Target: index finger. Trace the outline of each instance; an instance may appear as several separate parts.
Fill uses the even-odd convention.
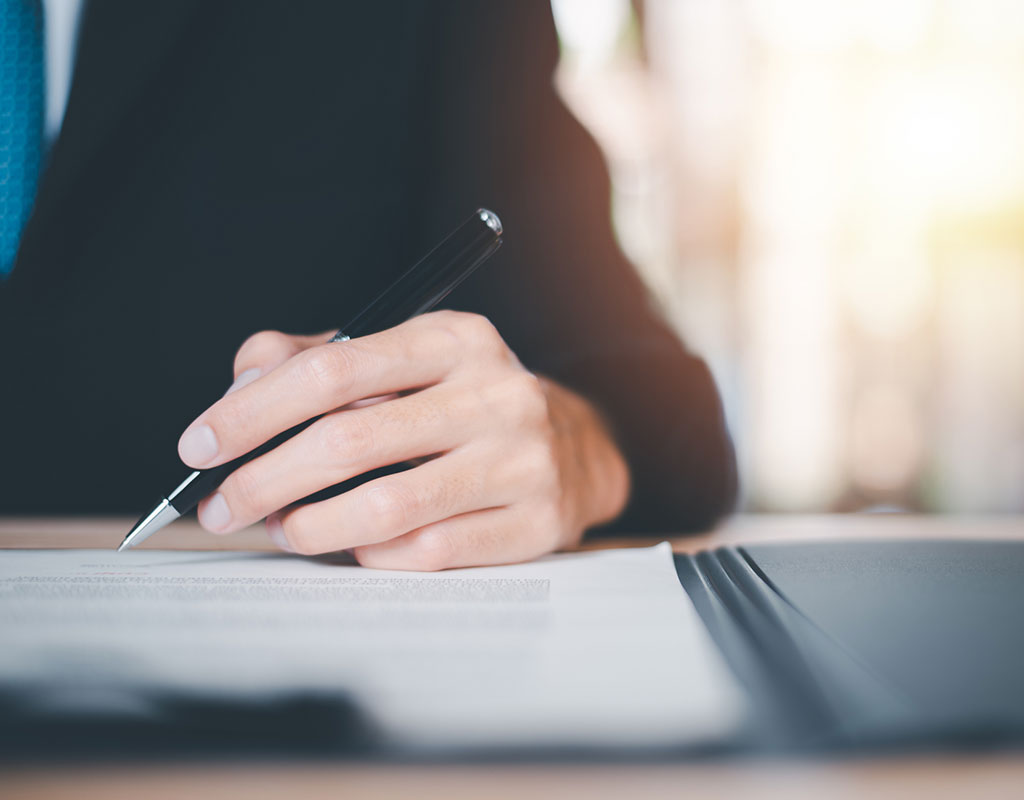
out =
[[[424,315],[385,331],[345,342],[330,342],[312,347],[296,355],[264,376],[219,400],[196,419],[186,430],[179,441],[179,455],[186,464],[194,468],[209,468],[229,461],[250,451],[276,435],[306,420],[357,400],[431,385],[444,379],[457,364],[460,350],[449,328]]]

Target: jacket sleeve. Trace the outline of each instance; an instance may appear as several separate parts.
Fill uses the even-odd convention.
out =
[[[422,58],[423,82],[417,109],[422,150],[413,196],[423,226],[437,233],[481,204],[495,209],[505,225],[505,244],[496,257],[451,297],[449,305],[488,315],[527,368],[550,377],[584,395],[604,413],[630,466],[632,490],[628,509],[604,530],[625,534],[704,530],[734,506],[737,487],[735,459],[716,389],[705,363],[688,352],[652,308],[646,289],[617,247],[611,228],[609,182],[600,150],[559,100],[552,82],[558,51],[549,4],[540,0],[506,2],[454,2],[442,8],[423,24],[431,26]]]

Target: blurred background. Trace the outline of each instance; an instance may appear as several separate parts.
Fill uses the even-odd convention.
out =
[[[745,509],[775,511],[891,509],[949,512],[1024,511],[1024,225],[1024,2],[1006,0],[552,0],[563,55],[557,79],[564,97],[606,152],[614,184],[613,215],[621,246],[645,276],[658,303],[691,348],[706,357],[721,387],[741,466]]]

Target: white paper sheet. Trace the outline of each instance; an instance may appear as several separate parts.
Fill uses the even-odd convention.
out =
[[[657,547],[554,556],[534,563],[427,574],[367,570],[332,559],[313,560],[281,554],[175,551],[0,551],[0,686],[33,689],[72,687],[88,692],[167,691],[218,697],[269,697],[302,691],[349,693],[382,730],[401,743],[427,747],[585,745],[645,746],[713,742],[735,730],[743,714],[743,697],[676,578],[668,544]]]

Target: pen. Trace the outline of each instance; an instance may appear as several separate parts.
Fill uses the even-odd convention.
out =
[[[502,240],[502,225],[496,214],[486,209],[478,209],[476,213],[415,264],[336,333],[329,342],[341,342],[385,330],[433,308],[499,248]],[[318,416],[279,434],[248,453],[220,466],[194,471],[135,524],[118,548],[119,552],[141,542],[195,507],[199,501],[216,489],[230,473],[247,462],[269,451],[315,422]],[[380,471],[376,470],[366,475],[373,478]]]

